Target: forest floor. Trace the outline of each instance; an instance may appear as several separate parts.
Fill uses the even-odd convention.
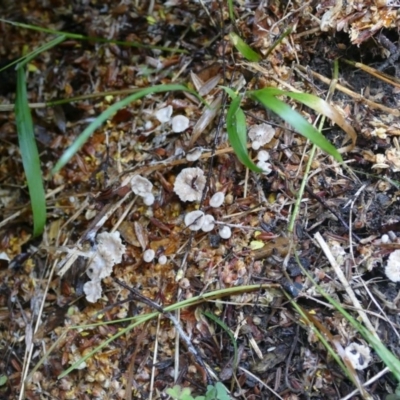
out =
[[[232,399],[298,399],[383,398],[396,390],[396,380],[375,351],[358,357],[362,368],[346,373],[321,341],[324,337],[350,370],[344,351],[349,346],[368,346],[366,339],[316,290],[315,281],[357,319],[363,309],[363,322],[398,359],[400,355],[400,266],[394,283],[385,274],[388,257],[400,248],[400,128],[399,5],[394,2],[343,2],[251,1],[234,2],[234,22],[225,1],[105,1],[25,0],[16,4],[3,0],[0,50],[2,67],[49,41],[54,35],[11,24],[17,22],[106,40],[70,38],[32,60],[27,67],[27,85],[46,190],[47,222],[43,235],[32,238],[32,216],[24,171],[19,151],[14,109],[16,82],[14,67],[0,71],[0,355],[0,399],[166,399],[168,387],[190,388],[194,396],[206,394],[207,386],[222,382]],[[242,92],[267,87],[311,93],[325,100],[330,87],[333,92],[329,101],[356,131],[356,143],[343,150],[344,165],[318,149],[306,175],[312,145],[291,126],[249,98],[242,101],[248,129],[269,129],[274,133],[267,143],[249,143],[249,153],[254,162],[263,162],[257,146],[264,150],[266,174],[250,172],[237,158],[226,135],[226,111],[230,101],[221,86]],[[130,104],[100,126],[71,161],[56,174],[49,173],[66,149],[95,117],[114,103],[139,89],[170,83],[187,85],[199,94],[211,109],[191,93],[179,91],[152,94]],[[123,249],[110,275],[100,280],[102,292],[95,300],[87,295],[91,264],[106,232],[115,232],[112,247]],[[235,31],[263,60],[256,63],[245,61],[228,36]],[[209,229],[194,231],[184,217],[199,209],[217,221]],[[338,149],[348,145],[346,134],[328,120],[322,134]],[[130,188],[130,180],[138,174],[152,183],[151,197],[137,195]],[[197,201],[176,193],[178,175],[187,168],[193,168],[187,182]],[[284,100],[311,122],[318,122],[316,112],[289,99]],[[296,212],[295,202],[304,178],[308,181]],[[333,80],[334,60],[339,59],[339,79]],[[222,192],[223,203],[214,205],[214,193]],[[354,378],[365,388],[362,394],[355,392]],[[50,108],[45,102],[70,99]],[[130,47],[116,41],[140,43]],[[83,362],[66,370],[87,355]]]

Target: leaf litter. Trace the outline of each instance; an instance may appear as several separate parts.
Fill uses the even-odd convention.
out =
[[[226,2],[117,2],[68,4],[60,0],[51,5],[32,0],[19,5],[5,1],[6,19],[83,35],[164,47],[173,51],[125,46],[116,42],[82,41],[72,38],[31,60],[27,75],[29,102],[39,104],[32,112],[46,186],[48,220],[43,238],[33,240],[29,201],[17,145],[13,101],[16,81],[11,69],[2,71],[1,102],[1,233],[0,346],[2,350],[0,395],[6,398],[39,398],[44,392],[51,398],[139,398],[166,398],[166,388],[190,387],[194,393],[206,394],[207,385],[220,378],[233,398],[341,398],[351,393],[356,386],[332,359],[312,328],[286,300],[282,288],[292,294],[344,357],[352,360],[358,383],[377,376],[375,384],[360,390],[363,397],[383,396],[397,387],[391,374],[377,374],[385,367],[356,330],[326,303],[292,256],[295,247],[302,264],[318,283],[352,314],[357,303],[372,324],[374,333],[399,358],[399,277],[389,278],[399,249],[399,104],[398,37],[399,5],[394,2],[326,2],[317,7],[310,3],[234,3],[235,26],[230,20]],[[333,79],[331,71],[333,60],[339,57],[358,63],[359,69],[344,61],[331,103],[335,113],[354,128],[353,146],[344,148],[345,165],[340,165],[321,151],[314,160],[292,236],[287,229],[309,155],[306,140],[278,118],[247,98],[242,104],[249,135],[257,127],[267,126],[272,133],[268,140],[246,145],[250,155],[268,174],[249,173],[231,149],[224,122],[228,101],[221,87],[251,91],[272,87],[286,91],[312,93],[323,99]],[[69,163],[52,177],[49,173],[69,145],[96,116],[127,94],[121,91],[177,82],[195,88],[205,102],[186,92],[157,93],[132,102],[99,127]],[[124,327],[123,318],[134,318],[214,290],[271,283],[270,287],[203,302],[180,310],[178,325],[168,315],[150,320],[114,339],[59,380],[60,374]],[[1,23],[3,57],[11,61],[44,43],[48,35]],[[84,300],[90,271],[104,235],[116,236],[123,252],[96,282],[96,303]],[[233,47],[228,35],[234,30],[254,51],[256,63],[247,63]],[[326,122],[323,133],[338,150],[346,144],[347,134]],[[233,363],[232,336],[203,316],[210,311],[230,329],[240,349],[237,367]],[[313,124],[318,116],[289,98],[286,102]],[[200,171],[184,181],[190,200],[176,190],[183,170]],[[39,106],[49,100],[81,98],[52,108]],[[331,264],[337,264],[343,272],[339,279]],[[324,238],[325,246],[316,244],[317,234]],[[141,298],[135,297],[129,289],[140,291]]]

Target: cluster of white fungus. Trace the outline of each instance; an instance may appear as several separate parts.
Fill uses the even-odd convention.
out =
[[[186,116],[180,115],[174,116],[171,120],[173,109],[171,105],[160,109],[155,112],[155,116],[160,123],[166,123],[170,122],[172,127],[172,131],[175,133],[179,133],[185,131],[189,126],[189,120]]]
[[[371,361],[370,348],[364,345],[360,345],[356,343],[352,343],[345,348],[345,355],[352,365],[356,370],[363,370],[368,366]]]
[[[101,233],[96,237],[97,245],[95,250],[83,254],[84,256],[92,259],[86,272],[91,280],[86,283],[83,288],[86,298],[90,302],[95,303],[102,296],[101,279],[105,278],[111,275],[113,266],[121,262],[126,249],[121,240],[119,231],[117,231],[112,233],[106,232]]]
[[[195,210],[186,214],[184,221],[186,227],[193,231],[197,231],[201,230],[204,232],[209,232],[213,230],[215,226],[215,217],[209,214],[204,214],[204,212],[199,210]],[[229,239],[232,233],[230,228],[226,225],[222,225],[219,230],[219,234],[222,239]]]
[[[206,184],[206,178],[202,169],[195,167],[197,168],[186,168],[181,171],[176,178],[174,185],[174,192],[179,196],[180,200],[186,202],[200,201]]]
[[[153,262],[156,254],[155,255],[155,251],[152,249],[147,249],[143,254],[143,261],[145,261],[147,263]],[[161,255],[158,259],[158,263],[162,265],[165,265],[167,262],[167,258],[165,255]]]
[[[260,150],[257,155],[257,159],[260,160],[257,162],[257,166],[263,170],[263,173],[268,175],[269,174],[272,172],[272,166],[271,164],[267,162],[269,160],[270,156],[268,152],[264,150]]]
[[[400,250],[395,250],[389,256],[387,264],[385,268],[385,273],[388,279],[389,279],[394,282],[400,282]]]
[[[252,148],[257,151],[261,147],[271,141],[275,134],[275,130],[270,124],[262,123],[264,124],[254,125],[249,129],[248,135],[252,142]]]
[[[135,175],[135,176],[131,178],[130,183],[132,191],[137,195],[143,198],[143,201],[145,205],[150,206],[154,203],[155,198],[153,194],[152,193],[153,184],[147,179],[139,175]]]

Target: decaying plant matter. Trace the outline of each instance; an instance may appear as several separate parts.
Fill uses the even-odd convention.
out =
[[[366,328],[371,336],[399,359],[399,181],[400,88],[398,67],[400,8],[396,1],[250,2],[209,1],[43,2],[31,0],[6,7],[0,23],[1,55],[8,63],[47,42],[55,31],[66,32],[62,42],[28,61],[26,70],[27,94],[44,177],[48,218],[42,237],[33,239],[29,197],[18,148],[14,104],[16,82],[11,68],[0,71],[0,193],[1,217],[0,266],[0,396],[9,399],[70,398],[129,399],[167,398],[167,393],[219,394],[233,398],[347,398],[356,389],[364,399],[394,394],[398,383],[368,340],[320,294],[327,293]],[[322,134],[341,154],[337,159],[318,149],[306,173],[312,151],[305,137],[247,93],[258,94],[265,88],[274,88],[277,97],[318,128],[321,119],[314,110],[280,94],[310,93],[327,102]],[[150,90],[105,119],[67,164],[53,175],[53,168],[77,137],[113,104],[145,88]],[[239,122],[227,111],[235,98],[247,128],[243,152],[261,172],[251,172],[244,166],[228,138],[227,118]],[[171,83],[185,90],[160,90]],[[251,48],[250,62],[239,49]],[[339,59],[338,75],[332,72],[334,61]],[[295,214],[293,232],[287,227]],[[34,24],[48,30],[29,30]],[[302,186],[305,195],[296,199]]]

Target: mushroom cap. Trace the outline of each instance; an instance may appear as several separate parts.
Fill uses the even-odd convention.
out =
[[[159,122],[164,123],[169,122],[171,118],[173,110],[172,106],[171,105],[167,105],[169,106],[160,109],[156,111],[155,116]]]
[[[83,287],[83,290],[86,296],[87,301],[94,303],[99,299],[102,297],[102,290],[100,280],[93,280],[86,282]]]
[[[385,268],[385,273],[388,278],[389,279],[394,282],[400,282],[400,249],[399,249],[392,252],[389,257],[388,260],[387,264]]]
[[[145,205],[150,206],[154,204],[155,198],[153,194],[152,193],[148,193],[144,196],[143,197],[143,201]]]
[[[272,165],[269,163],[261,160],[257,162],[257,166],[261,169],[263,170],[262,174],[269,175],[272,171]]]
[[[364,345],[361,345],[354,342],[350,344],[345,348],[345,354],[355,369],[359,370],[363,370],[368,366],[371,361],[370,348]]]
[[[218,208],[219,207],[224,203],[225,197],[224,193],[220,191],[215,193],[214,194],[210,199],[209,204],[209,205],[214,208]]]
[[[167,262],[167,256],[165,255],[161,255],[158,259],[158,263],[161,265],[165,265]]]
[[[147,194],[152,192],[153,184],[147,179],[139,175],[136,175],[130,179],[130,184],[133,192],[137,195],[143,197]]]
[[[176,178],[174,185],[174,191],[179,197],[183,202],[190,201],[200,201],[206,184],[206,179],[204,173],[202,169],[195,167],[197,168],[186,168],[181,171]]]
[[[219,234],[222,239],[228,239],[231,237],[232,231],[231,233],[231,228],[225,225],[223,225],[219,230]]]
[[[185,216],[184,222],[187,227],[192,231],[196,231],[201,229],[203,225],[205,217],[204,216],[204,212],[200,211],[201,210],[198,210],[190,212]]]
[[[97,235],[96,239],[98,244],[97,250],[101,257],[109,264],[115,265],[122,261],[122,257],[126,250],[126,246],[122,244],[119,230],[111,233],[109,232],[103,232]]]
[[[213,230],[215,226],[215,220],[213,216],[209,214],[206,214],[204,217],[203,226],[202,224],[201,230],[204,232],[209,232]]]
[[[152,249],[147,249],[143,254],[143,260],[148,263],[152,262],[154,259],[155,255],[155,251]]]
[[[271,141],[275,134],[275,129],[269,124],[264,123],[262,124],[253,125],[250,129],[248,135],[252,142],[252,146],[254,150],[258,150],[262,146]]]
[[[176,115],[178,116],[174,116],[171,121],[172,125],[172,128],[173,132],[178,133],[185,131],[189,126],[189,119],[186,117],[182,115]]]
[[[200,158],[203,150],[201,147],[196,147],[192,149],[186,154],[186,159],[191,162],[196,161]]]
[[[260,150],[257,155],[257,159],[260,161],[264,161],[265,162],[269,160],[270,159],[270,155],[268,151],[264,150]]]

